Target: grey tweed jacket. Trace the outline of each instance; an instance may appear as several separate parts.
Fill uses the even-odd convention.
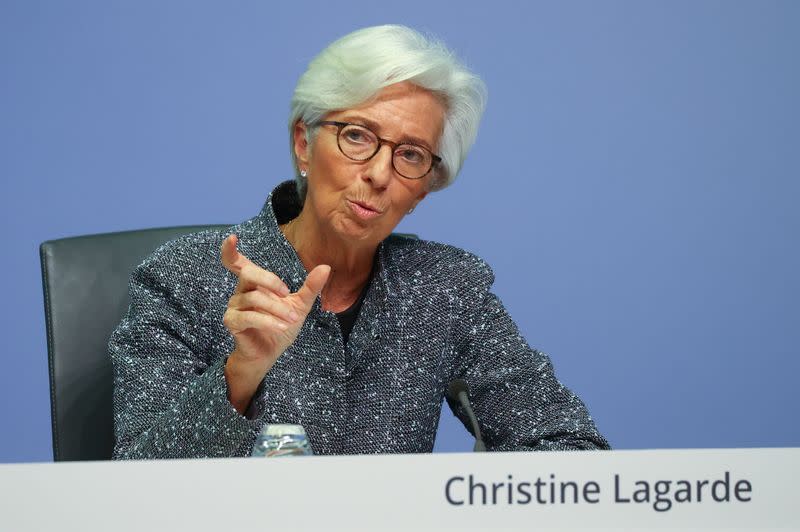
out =
[[[128,313],[111,337],[109,347],[114,369],[115,458],[217,457],[249,455],[258,431],[266,423],[298,423],[305,427],[315,454],[431,452],[445,392],[450,380],[463,377],[469,384],[474,408],[489,450],[552,450],[608,448],[580,400],[556,379],[548,356],[529,347],[497,297],[490,290],[494,275],[481,259],[460,249],[438,243],[392,236],[379,245],[376,269],[362,307],[346,346],[335,314],[322,310],[317,300],[293,345],[280,357],[261,384],[246,416],[239,415],[229,402],[223,368],[234,341],[222,324],[222,315],[238,280],[220,265],[220,244],[230,232],[239,235],[239,250],[258,265],[279,275],[294,292],[303,284],[307,272],[277,225],[296,216],[300,208],[292,181],[276,187],[259,215],[226,231],[208,231],[182,237],[159,248],[134,271],[130,285],[131,304]],[[451,403],[454,413],[468,426],[461,408]]]

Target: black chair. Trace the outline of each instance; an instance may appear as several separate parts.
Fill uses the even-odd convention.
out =
[[[127,311],[129,278],[132,271],[142,260],[163,243],[187,233],[230,227],[226,225],[208,225],[163,228],[93,235],[47,241],[40,246],[47,334],[51,403],[53,451],[55,461],[111,459],[114,444],[113,425],[113,376],[107,345],[111,333]]]

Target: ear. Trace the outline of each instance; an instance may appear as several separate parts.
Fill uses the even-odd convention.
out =
[[[307,169],[308,165],[309,148],[307,138],[307,126],[299,119],[295,124],[293,134],[293,147],[295,155],[297,159],[298,165],[301,170]]]

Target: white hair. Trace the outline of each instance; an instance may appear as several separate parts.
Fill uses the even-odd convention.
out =
[[[454,181],[475,138],[486,101],[486,88],[483,81],[463,65],[445,45],[410,28],[398,25],[383,25],[357,30],[333,42],[311,61],[308,68],[298,81],[292,98],[289,122],[290,146],[296,174],[297,187],[301,200],[305,198],[306,178],[300,175],[294,149],[294,128],[298,121],[311,125],[323,119],[328,113],[357,106],[374,97],[382,88],[399,82],[408,81],[439,96],[445,105],[444,126],[438,149],[442,161],[438,167],[430,188],[435,191],[444,188]],[[311,143],[311,133],[306,138]]]

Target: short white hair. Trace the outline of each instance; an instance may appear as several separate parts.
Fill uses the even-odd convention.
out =
[[[310,126],[319,121],[330,112],[355,107],[371,99],[384,87],[400,82],[407,81],[432,92],[441,98],[445,106],[444,126],[438,149],[442,161],[431,185],[431,190],[440,190],[451,184],[458,174],[468,151],[475,141],[478,127],[486,103],[487,91],[483,81],[461,63],[443,43],[407,27],[399,25],[383,25],[357,30],[333,42],[314,58],[298,81],[292,98],[289,122],[290,147],[296,174],[297,187],[301,200],[305,197],[306,179],[300,175],[294,148],[294,130],[298,120]],[[310,133],[306,140],[312,141]]]

